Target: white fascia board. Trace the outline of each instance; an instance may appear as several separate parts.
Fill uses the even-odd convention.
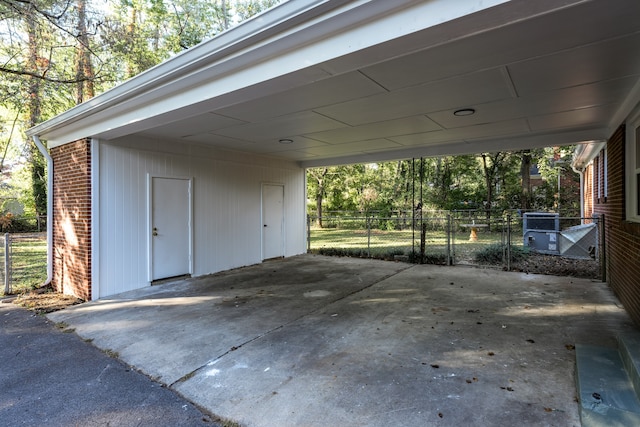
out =
[[[108,134],[113,137],[131,133],[123,128],[144,129],[144,122],[169,112],[179,110],[237,92],[248,87],[305,69],[339,57],[505,3],[514,2],[517,10],[512,15],[495,19],[489,24],[496,27],[529,15],[529,2],[509,0],[438,0],[427,1],[405,0],[384,1],[364,0],[355,1],[339,0],[291,0],[266,13],[193,48],[101,95],[29,130],[28,133],[46,139],[51,147],[86,137],[94,137]],[[231,96],[216,108],[245,100]]]

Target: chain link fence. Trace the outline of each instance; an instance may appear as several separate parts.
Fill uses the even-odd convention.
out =
[[[391,216],[369,215],[327,215],[320,218],[309,214],[307,232],[308,252],[326,255],[363,257],[406,262],[446,265],[469,265],[498,268],[502,270],[584,277],[604,280],[604,253],[602,233],[604,218],[561,218],[556,214],[552,219],[535,217],[534,213],[522,214],[516,211],[499,214],[482,211],[433,211],[400,213]]]
[[[46,232],[37,232],[35,233],[6,233],[0,236],[1,243],[0,248],[0,273],[2,280],[4,294],[8,295],[39,287],[47,278],[46,252],[47,248],[46,237]]]

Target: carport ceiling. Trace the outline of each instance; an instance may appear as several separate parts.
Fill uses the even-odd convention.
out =
[[[100,129],[92,136],[111,138],[134,134],[152,138],[170,139],[176,143],[189,142],[295,160],[306,166],[311,166],[546,146],[606,139],[638,100],[640,71],[640,0],[551,1],[539,0],[494,1],[492,7],[481,9],[482,1],[459,1],[468,8],[452,19],[446,20],[453,1],[336,2],[343,9],[327,7],[321,22],[288,28],[302,38],[314,31],[334,32],[314,37],[351,37],[354,26],[372,31],[386,19],[391,27],[403,18],[405,26],[418,26],[407,18],[423,19],[416,8],[438,7],[443,19],[431,25],[358,49],[344,50],[336,38],[335,56],[318,49],[318,61],[308,46],[296,51],[309,55],[309,66],[274,75],[236,90],[137,121],[135,126]],[[389,9],[383,17],[380,4],[376,3],[386,3]],[[282,62],[291,58],[281,54]]]

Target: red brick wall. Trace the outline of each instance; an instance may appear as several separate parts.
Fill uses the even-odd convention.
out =
[[[625,186],[624,165],[625,153],[625,127],[621,126],[611,137],[607,144],[608,168],[608,194],[606,200],[602,198],[594,207],[594,213],[601,213],[605,215],[605,232],[607,281],[636,324],[640,327],[640,224],[625,221],[625,200],[624,196]]]
[[[53,192],[53,278],[52,282],[57,291],[74,295],[85,300],[91,300],[91,144],[88,138],[50,149],[54,165]]]

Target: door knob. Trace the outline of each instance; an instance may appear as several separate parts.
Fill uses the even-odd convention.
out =
[[[267,225],[265,224],[262,226],[267,227]]]

